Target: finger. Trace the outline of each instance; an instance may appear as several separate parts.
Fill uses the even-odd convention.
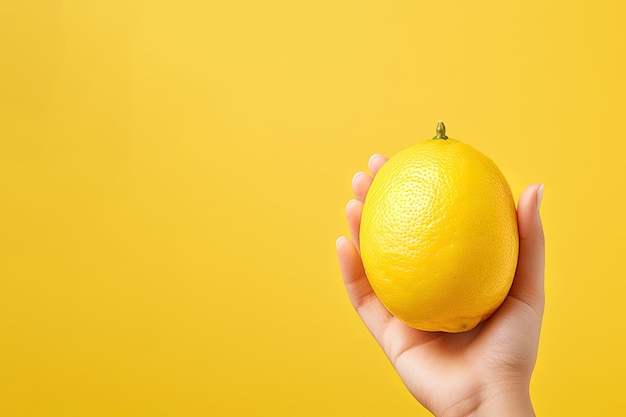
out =
[[[357,200],[364,202],[367,192],[372,182],[372,177],[367,174],[363,172],[358,172],[353,178],[352,182],[352,186]]]
[[[337,241],[337,248],[340,268],[345,286],[350,300],[365,325],[377,340],[381,342],[384,330],[392,318],[391,314],[387,311],[373,291],[366,277],[361,259],[353,243],[345,237],[340,237]]]
[[[375,176],[384,163],[389,159],[379,154],[375,154],[370,157],[370,158],[368,162],[368,167],[373,177],[374,176]]]
[[[360,201],[354,199],[349,201],[346,210],[347,217],[351,236],[353,242],[358,251],[359,246],[359,234],[361,218],[363,203]]]
[[[539,211],[543,190],[543,184],[535,184],[527,188],[522,194],[519,201],[517,211],[520,240],[518,263],[516,272],[510,295],[526,303],[540,315],[542,315],[545,301],[544,289],[545,245],[544,235]]]

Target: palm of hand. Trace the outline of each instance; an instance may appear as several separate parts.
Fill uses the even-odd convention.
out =
[[[341,237],[337,243],[341,270],[350,299],[365,324],[381,346],[409,390],[423,405],[437,415],[468,415],[493,392],[500,392],[503,386],[512,388],[528,386],[536,358],[543,307],[543,237],[540,224],[533,220],[533,214],[537,211],[538,201],[532,199],[538,191],[538,186],[530,186],[521,197],[518,212],[520,235],[520,256],[513,286],[503,305],[487,320],[471,331],[457,334],[424,332],[411,328],[390,314],[373,292],[366,278],[358,250],[358,234],[363,202],[373,178],[364,173],[358,173],[352,180],[356,198],[347,205],[347,214],[353,242]],[[373,176],[387,160],[383,157],[376,155],[370,159],[370,170]]]

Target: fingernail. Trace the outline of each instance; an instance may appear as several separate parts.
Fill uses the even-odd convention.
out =
[[[371,171],[372,164],[375,159],[381,156],[380,154],[374,154],[369,158],[368,163],[368,167]]]
[[[341,236],[337,238],[336,242],[336,246],[339,247],[339,246],[343,240],[343,239],[347,239],[343,236]]]
[[[364,173],[360,172],[357,172],[353,177],[352,182],[353,187],[354,185],[356,180],[358,176],[359,176]]]
[[[355,199],[351,199],[347,204],[346,207],[346,211],[348,211],[351,205],[355,203],[356,201]]]
[[[537,201],[537,210],[539,210],[542,201],[544,186],[544,184],[541,184],[537,191],[536,195]]]

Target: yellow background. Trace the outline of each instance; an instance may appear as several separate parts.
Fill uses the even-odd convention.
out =
[[[626,8],[621,1],[316,1],[3,1],[0,7],[0,415],[5,416],[350,416],[429,416],[409,394],[350,306],[339,278],[334,239],[348,231],[343,215],[353,173],[364,169],[371,153],[391,154],[433,134],[437,119],[445,120],[450,136],[464,141],[491,157],[506,175],[516,196],[533,181],[546,183],[542,211],[547,239],[547,305],[539,358],[531,389],[537,413],[548,416],[623,415],[626,366],[625,268],[624,264],[626,152]]]

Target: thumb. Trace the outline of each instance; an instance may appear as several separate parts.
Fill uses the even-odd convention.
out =
[[[545,242],[543,229],[539,212],[539,208],[543,194],[543,184],[535,184],[528,187],[522,194],[519,200],[517,213],[520,243],[517,268],[510,295],[527,304],[542,317],[545,302],[544,287],[545,252]]]

